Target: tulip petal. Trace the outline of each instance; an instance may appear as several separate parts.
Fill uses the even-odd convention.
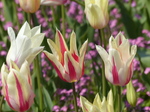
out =
[[[21,38],[21,36],[26,35],[27,37],[31,37],[31,33],[29,24],[27,23],[29,22],[25,22],[19,31],[18,36],[17,34],[17,38]]]
[[[68,49],[68,48],[64,39],[60,31],[58,30],[57,29],[55,40],[56,44],[61,51],[62,55],[64,55],[64,52],[69,50]]]
[[[67,51],[65,52],[64,61],[65,59],[64,66],[65,70],[68,75],[69,75],[70,79],[70,80],[67,81],[69,82],[77,82],[75,81],[79,80],[79,78],[83,75],[80,67],[78,61],[77,63],[71,55],[69,51]]]
[[[38,47],[40,46],[44,38],[45,34],[44,33],[40,33],[36,35],[35,35],[31,38],[31,42],[32,42],[31,48]]]
[[[108,59],[108,54],[105,49],[100,46],[96,45],[96,49],[99,54],[104,62],[106,62]]]
[[[67,82],[67,80],[71,79],[69,77],[69,76],[65,74],[65,71],[63,67],[60,62],[59,62],[55,56],[55,55],[52,54],[47,52],[48,51],[43,51],[43,52],[45,55],[49,60],[52,64],[56,71],[59,77],[63,80]]]
[[[70,52],[75,60],[78,62],[79,60],[77,48],[76,43],[76,36],[74,32],[72,32],[70,40]]]
[[[83,66],[84,64],[84,59],[86,52],[86,51],[88,44],[88,40],[86,40],[82,45],[79,52],[80,54],[80,60],[79,65],[84,68]]]
[[[92,26],[96,29],[100,29],[104,27],[105,27],[106,23],[106,21],[104,17],[103,12],[100,8],[100,7],[94,4],[89,4],[86,9],[85,11],[86,15],[87,18],[91,25]],[[102,21],[104,22],[99,22]]]
[[[102,104],[101,106],[101,100],[99,94],[97,93],[94,99],[93,104],[94,105],[97,107],[101,108]]]
[[[85,98],[81,96],[80,97],[80,101],[83,112],[92,112],[90,111],[92,107],[92,103],[91,103]]]
[[[58,47],[52,40],[48,39],[47,38],[47,42],[49,46],[50,47],[52,52],[56,57],[62,64],[63,66],[64,63],[63,62],[64,58],[63,60],[61,52],[58,48]]]
[[[14,30],[10,27],[8,27],[8,31],[7,29],[8,33],[8,34],[10,38],[10,40],[11,42],[15,40],[15,35]]]
[[[41,0],[41,5],[59,5],[64,4],[68,1],[66,0]]]
[[[31,37],[33,37],[35,35],[39,34],[41,31],[41,26],[39,26],[41,25],[37,26],[31,29]]]

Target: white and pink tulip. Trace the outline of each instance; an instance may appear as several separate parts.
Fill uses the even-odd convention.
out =
[[[68,48],[62,35],[59,30],[57,30],[55,38],[55,43],[51,40],[49,39],[47,40],[52,52],[53,53],[50,53],[46,51],[44,51],[44,53],[48,58],[54,67],[59,77],[63,80],[67,82],[75,82],[81,78],[84,73],[84,58],[88,43],[88,41],[85,41],[80,50],[79,55],[78,53],[76,43],[76,34],[73,32],[72,32],[70,40],[70,50],[68,50]]]
[[[105,75],[107,80],[113,84],[116,85],[124,86],[125,85],[129,82],[133,74],[133,60],[135,56],[137,49],[136,45],[132,45],[130,49],[130,44],[128,38],[127,40],[121,32],[114,38],[113,36],[110,37],[109,42],[109,48],[108,53],[100,46],[96,46],[96,48],[99,54],[103,60],[105,64]]]
[[[1,71],[2,87],[3,85],[2,92],[2,93],[6,100],[9,106],[14,110],[19,112],[23,112],[29,109],[33,103],[33,100],[35,96],[32,89],[32,82],[30,74],[30,70],[28,62],[26,61],[23,63],[20,69],[19,68],[13,61],[11,61],[11,65],[9,69],[7,67],[4,63],[2,66]]]

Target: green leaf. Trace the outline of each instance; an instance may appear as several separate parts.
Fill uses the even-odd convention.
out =
[[[43,93],[44,101],[46,108],[46,112],[52,112],[53,103],[51,98],[48,92],[44,86],[43,88]]]

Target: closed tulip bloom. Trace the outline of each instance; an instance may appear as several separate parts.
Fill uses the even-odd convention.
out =
[[[61,5],[66,3],[68,1],[66,0],[41,0],[41,5]]]
[[[80,97],[80,101],[83,112],[114,112],[113,102],[113,98],[112,91],[110,90],[107,97],[107,102],[105,96],[101,102],[101,100],[99,94],[97,93],[94,99],[93,103],[91,103],[85,98],[81,96]]]
[[[27,60],[31,65],[31,63],[37,54],[41,52],[42,51],[44,47],[42,47],[40,46],[44,38],[44,33],[40,33],[40,26],[35,27],[31,29],[30,28],[29,24],[26,21],[23,26],[21,28],[17,36],[18,37],[16,37],[14,32],[12,28],[10,26],[8,29],[8,33],[10,38],[11,44],[10,48],[7,55],[6,60],[9,67],[10,65],[10,60],[14,61],[19,67],[20,67],[25,60]]]
[[[59,77],[63,80],[67,82],[75,82],[81,78],[84,73],[84,58],[87,46],[88,41],[85,41],[80,50],[80,51],[79,55],[77,50],[76,43],[76,36],[74,32],[72,32],[70,40],[70,50],[68,50],[68,48],[62,35],[60,32],[60,31],[57,30],[55,38],[55,43],[51,40],[49,39],[47,40],[52,52],[53,53],[50,53],[46,51],[44,51],[44,53],[48,58],[54,67]]]
[[[110,82],[115,85],[123,86],[127,84],[130,80],[133,74],[133,60],[135,56],[137,49],[136,45],[132,45],[130,49],[130,44],[128,39],[126,39],[122,33],[119,33],[115,38],[112,36],[110,37],[109,42],[109,48],[108,53],[100,46],[96,46],[96,48],[98,52],[103,60],[105,64],[105,73],[106,79]]]
[[[2,94],[5,98],[9,106],[14,110],[19,112],[23,112],[29,109],[31,106],[33,102],[34,96],[35,96],[32,89],[32,83],[30,74],[30,70],[29,65],[27,61],[25,61],[22,65],[20,69],[18,67],[14,62],[11,62],[11,66],[9,70],[5,64],[3,64],[1,69],[2,87]]]
[[[91,26],[96,29],[101,29],[105,27],[108,23],[109,19],[108,10],[108,0],[85,0],[85,13],[88,20]]]
[[[38,10],[40,6],[40,1],[42,0],[19,0],[20,6],[25,12],[32,13],[36,12]]]

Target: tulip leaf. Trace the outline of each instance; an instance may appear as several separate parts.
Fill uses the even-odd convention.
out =
[[[132,13],[130,11],[130,6],[129,8],[125,7],[124,3],[119,0],[115,0],[120,10],[122,17],[122,21],[125,27],[125,29],[127,33],[130,38],[136,38],[141,34],[142,26],[142,25],[139,21],[135,20],[134,21],[134,16],[132,16]]]
[[[48,92],[45,87],[43,87],[43,91],[44,101],[46,108],[46,112],[49,111],[47,112],[52,112],[53,103],[51,98]]]

